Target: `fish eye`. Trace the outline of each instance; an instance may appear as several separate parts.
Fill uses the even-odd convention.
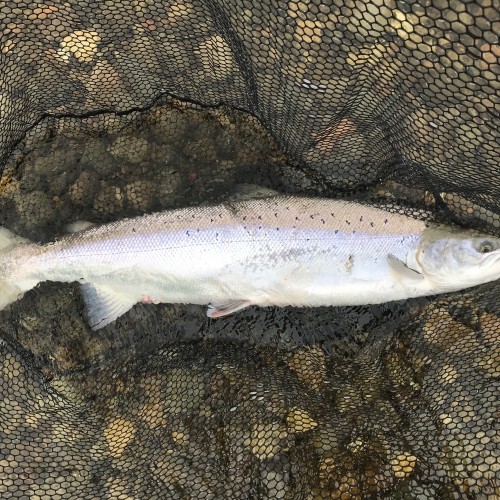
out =
[[[484,241],[480,243],[479,251],[482,253],[488,253],[492,251],[493,251],[494,247],[493,243],[489,241]]]

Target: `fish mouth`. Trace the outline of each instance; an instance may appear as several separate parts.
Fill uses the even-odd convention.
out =
[[[481,268],[488,268],[494,266],[498,264],[499,266],[499,272],[500,270],[500,248],[489,253],[484,255],[480,265]]]

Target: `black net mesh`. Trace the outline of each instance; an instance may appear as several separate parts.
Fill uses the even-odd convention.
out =
[[[79,220],[102,222],[173,207],[197,205],[233,196],[239,183],[256,184],[290,193],[369,200],[390,210],[496,232],[500,226],[499,136],[500,6],[497,0],[365,1],[138,0],[105,2],[73,1],[21,2],[0,2],[0,223],[21,236],[44,243],[65,232],[67,223]],[[500,498],[500,285],[491,283],[464,292],[375,306],[307,309],[249,309],[215,322],[206,318],[204,307],[189,305],[139,305],[101,331],[91,331],[82,316],[81,293],[76,285],[45,282],[0,313],[0,497],[36,500],[63,499],[318,498],[472,498]]]

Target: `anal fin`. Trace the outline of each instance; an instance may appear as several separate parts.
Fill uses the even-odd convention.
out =
[[[112,322],[127,311],[137,302],[136,298],[132,298],[108,286],[89,283],[85,283],[81,285],[82,294],[85,305],[85,313],[89,324],[93,330],[97,330]]]
[[[403,262],[395,256],[391,254],[387,255],[387,260],[389,265],[390,271],[394,278],[399,281],[406,280],[420,280],[424,279],[424,276],[416,270],[410,268]]]
[[[220,304],[209,305],[207,312],[207,316],[211,318],[218,318],[226,316],[245,308],[251,305],[251,301],[247,300],[234,300],[226,303]]]

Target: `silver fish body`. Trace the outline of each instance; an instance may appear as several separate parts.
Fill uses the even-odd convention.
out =
[[[252,304],[263,306],[288,306],[353,305],[385,302],[464,288],[500,277],[500,240],[471,232],[431,226],[410,217],[347,201],[276,196],[206,207],[185,208],[125,220],[93,228],[64,237],[53,243],[41,246],[28,243],[5,244],[0,254],[0,282],[5,290],[4,305],[42,281],[81,282],[90,325],[97,329],[107,324],[139,302],[155,302],[209,304],[208,316],[219,317]],[[442,240],[478,245],[486,240],[491,247],[487,253],[498,257],[485,274],[464,283],[459,276],[442,278],[434,267],[443,255],[435,247]],[[481,264],[475,261],[470,266],[479,268]],[[429,265],[434,274],[425,274]],[[461,262],[464,271],[470,263]],[[473,247],[480,256],[485,253]]]

